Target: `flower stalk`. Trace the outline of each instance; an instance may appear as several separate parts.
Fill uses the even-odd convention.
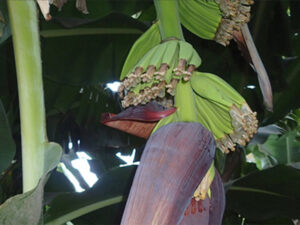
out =
[[[181,40],[185,40],[184,39],[180,23],[179,15],[178,10],[178,4],[177,0],[167,0],[169,1],[161,0],[154,0],[155,7],[157,15],[157,18],[160,22],[159,26],[162,39],[163,40],[171,38],[176,38]]]

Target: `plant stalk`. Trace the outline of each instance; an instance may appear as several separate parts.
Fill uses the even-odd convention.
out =
[[[45,116],[44,99],[42,77],[40,46],[38,23],[36,3],[34,0],[8,0],[8,6],[13,40],[17,74],[18,89],[20,110],[21,127],[22,147],[23,187],[23,192],[31,190],[38,184],[39,180],[43,174],[44,160],[44,145],[47,141],[45,123]]]
[[[180,39],[180,40],[184,40],[184,38],[181,27],[178,10],[178,4],[177,0],[154,0],[155,7],[157,15],[157,19],[161,22],[159,24],[161,36],[163,40],[174,37]]]
[[[193,94],[193,90],[192,90],[190,82],[180,81],[179,81],[176,88],[175,103],[175,107],[177,107],[177,112],[180,119],[180,121],[187,122],[198,122],[197,118],[197,114],[195,108],[195,100]]]

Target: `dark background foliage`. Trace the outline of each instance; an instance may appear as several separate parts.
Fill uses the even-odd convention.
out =
[[[107,82],[117,81],[128,52],[136,39],[150,26],[155,17],[155,11],[151,0],[104,0],[100,1],[88,0],[89,15],[85,15],[77,11],[74,1],[69,0],[60,11],[55,6],[51,6],[52,21],[46,22],[41,16],[40,23],[44,86],[49,140],[60,143],[65,150],[62,160],[76,176],[83,187],[88,186],[69,162],[77,157],[74,152],[84,150],[93,158],[90,160],[91,170],[102,177],[93,188],[76,201],[64,193],[75,192],[73,187],[60,170],[53,172],[45,188],[45,204],[50,208],[45,215],[46,220],[69,211],[70,202],[74,202],[74,206],[83,204],[101,193],[111,197],[119,193],[126,199],[135,169],[116,169],[122,161],[114,155],[118,152],[129,155],[134,148],[138,151],[134,161],[139,161],[145,141],[99,124],[101,113],[106,112],[118,113],[121,109],[118,96],[106,87]],[[255,137],[246,148],[239,147],[236,152],[225,156],[217,153],[217,163],[227,190],[227,206],[223,223],[228,225],[243,224],[294,224],[300,216],[300,143],[299,139],[300,115],[299,111],[300,103],[300,2],[283,0],[269,1],[256,1],[252,11],[252,18],[249,26],[255,42],[270,77],[274,94],[274,113],[267,112],[264,108],[256,74],[243,57],[234,41],[225,48],[212,41],[203,40],[184,29],[185,38],[196,48],[203,62],[199,70],[214,73],[225,79],[245,97],[250,105],[258,114],[261,128]],[[13,49],[5,1],[0,1],[0,8],[0,55],[0,133],[0,204],[11,196],[21,192],[21,161],[18,98]],[[125,201],[120,203],[108,206],[72,220],[73,224],[119,224],[124,207]],[[68,144],[72,140],[73,150],[68,150]],[[131,16],[136,13],[140,14],[137,20]]]

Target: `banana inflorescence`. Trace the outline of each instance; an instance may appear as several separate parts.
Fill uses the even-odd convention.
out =
[[[172,96],[174,96],[176,92],[176,88],[177,84],[181,79],[186,81],[190,79],[192,73],[201,63],[201,59],[198,54],[190,44],[184,41],[170,39],[150,49],[134,67],[124,79],[119,89],[120,96],[124,98],[122,102],[123,107],[127,107],[131,105],[145,104],[154,99],[163,105],[167,107],[173,106]]]
[[[200,37],[205,39],[214,40],[219,43],[225,46],[229,44],[230,41],[233,37],[233,33],[235,30],[239,30],[242,25],[248,22],[250,18],[250,14],[251,6],[254,2],[253,0],[192,0],[188,1],[184,0],[178,0],[179,6],[180,18],[183,25],[189,30]]]
[[[132,105],[145,104],[153,100],[168,108],[174,106],[178,109],[175,113],[161,120],[154,129],[153,133],[160,127],[173,122],[197,122],[201,124],[213,133],[219,149],[226,153],[234,151],[236,144],[245,145],[257,131],[258,123],[255,112],[251,110],[243,97],[221,78],[212,74],[194,71],[201,65],[201,59],[193,47],[185,41],[180,29],[169,26],[166,22],[168,10],[177,1],[160,1],[155,1],[158,10],[158,22],[152,25],[147,32],[139,38],[131,50],[123,68],[121,78],[122,82],[119,89],[119,93],[122,100],[122,106],[126,108]],[[216,34],[223,29],[230,35],[234,29],[239,29],[238,24],[247,22],[250,16],[249,11],[253,0],[194,0],[188,1],[178,0],[181,20],[173,14],[168,15],[178,22],[173,24],[180,26],[180,20],[183,24],[199,30],[201,34],[205,34],[208,39],[217,38]],[[195,13],[197,17],[195,21],[190,20]],[[172,29],[176,30],[172,38]],[[225,34],[226,40],[231,38]],[[227,42],[222,39],[224,44],[228,44]],[[138,54],[139,60],[135,59]]]

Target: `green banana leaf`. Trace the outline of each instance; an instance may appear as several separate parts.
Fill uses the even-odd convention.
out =
[[[0,224],[7,225],[26,225],[30,224],[32,225],[43,224],[41,214],[42,216],[42,210],[43,192],[44,185],[47,179],[48,174],[58,163],[60,159],[62,153],[62,149],[58,144],[54,143],[45,143],[45,153],[44,174],[40,180],[37,186],[32,190],[12,197],[5,201],[0,207]]]
[[[247,147],[247,150],[252,153],[255,159],[255,162],[258,168],[261,169],[267,168],[279,164],[289,164],[296,163],[300,161],[300,142],[298,138],[297,130],[293,130],[287,132],[283,135],[270,134],[264,143],[252,144]]]
[[[133,177],[136,168],[134,165],[129,167],[119,168],[112,170],[106,174],[102,176],[96,185],[91,189],[83,193],[68,193],[62,194],[56,197],[49,203],[48,208],[44,216],[45,221],[45,225],[60,225],[66,222],[98,209],[102,208],[119,203],[125,200],[130,188]]]
[[[43,66],[43,72],[44,78],[60,84],[67,84],[72,86],[95,85],[104,82],[118,80],[124,60],[132,44],[143,31],[147,27],[138,21],[126,16],[118,14],[113,14],[100,21],[78,27],[69,34],[70,30],[57,25],[52,22],[52,28],[42,29],[41,32],[42,38],[41,42]],[[118,26],[112,27],[113,21],[122,21]],[[106,27],[100,27],[107,21]]]
[[[299,217],[300,207],[300,170],[292,167],[281,165],[265,170],[252,173],[233,182],[231,186],[228,187],[227,196],[226,194],[227,209],[234,211],[247,219],[265,220],[277,218],[289,218],[291,219]]]
[[[299,162],[300,160],[300,142],[297,138],[297,130],[292,131],[286,133],[286,134],[280,137],[276,135],[270,135],[267,140],[264,144],[265,149],[270,153],[270,155],[277,159],[278,163],[282,164],[286,164],[294,162]]]
[[[6,113],[1,100],[0,101],[0,174],[9,166],[14,157],[16,150],[16,148],[14,140],[11,134],[10,127],[6,115]]]

